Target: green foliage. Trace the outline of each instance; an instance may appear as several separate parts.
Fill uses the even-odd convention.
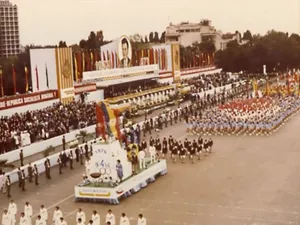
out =
[[[68,47],[65,41],[60,41],[58,46],[59,48],[63,48]]]
[[[52,145],[50,146],[49,146],[44,150],[43,155],[44,157],[48,157],[51,153],[55,151],[55,149]]]
[[[252,36],[250,31],[246,31],[243,36],[243,39],[249,41],[245,44],[241,45],[235,41],[236,42],[229,42],[226,49],[216,52],[215,57],[215,63],[225,71],[236,72],[244,71],[257,73],[261,72],[264,64],[267,68],[267,72],[282,71],[286,71],[286,70],[300,67],[300,36],[297,34],[293,34],[289,36],[285,33],[272,30],[263,36],[255,35]]]

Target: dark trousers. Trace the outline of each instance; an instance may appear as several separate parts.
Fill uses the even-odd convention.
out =
[[[35,175],[35,185],[39,185],[38,179],[38,175]]]

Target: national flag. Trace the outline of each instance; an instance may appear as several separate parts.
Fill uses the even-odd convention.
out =
[[[75,80],[77,83],[79,79],[78,74],[78,65],[76,57],[77,56],[75,53],[73,57],[74,61],[74,68]]]
[[[78,73],[77,74],[78,80],[79,82],[82,78],[82,57],[81,59],[82,55],[81,52],[77,52],[79,53],[76,53],[75,58],[76,56],[77,68]]]
[[[90,55],[87,51],[85,54],[85,71],[90,71],[91,69],[91,64]]]
[[[27,93],[29,91],[29,87],[28,74],[28,69],[26,65],[24,66],[25,78],[25,92]]]
[[[84,72],[86,68],[85,65],[85,54],[86,53],[82,52],[82,72]]]
[[[37,65],[36,65],[35,69],[36,75],[36,86],[38,92],[39,90],[39,77]]]
[[[5,96],[4,95],[4,91],[3,78],[3,71],[1,66],[0,69],[0,78],[1,86],[0,84],[1,97]]]
[[[91,63],[90,61],[91,67],[91,71],[95,70],[94,69],[94,65],[95,65],[93,51],[90,51],[90,59]]]
[[[111,68],[115,68],[115,59],[114,52],[111,52]]]
[[[148,65],[152,64],[151,63],[151,50],[150,49],[146,50],[148,51],[147,55],[148,53]]]
[[[107,133],[109,136],[113,136],[117,138],[121,137],[120,136],[120,127],[119,118],[119,114],[117,110],[111,108],[107,103],[103,102],[102,101],[100,105],[104,115],[105,122],[107,129]]]
[[[96,128],[96,133],[97,137],[102,137],[104,140],[106,137],[107,131],[106,133],[105,119],[103,111],[101,107],[97,103],[96,108],[96,117],[97,121]]]
[[[45,62],[45,69],[46,81],[46,85],[49,90],[49,79],[48,72],[47,65]]]
[[[14,95],[16,95],[17,91],[16,77],[16,73],[14,65],[12,65],[12,71],[13,85]]]

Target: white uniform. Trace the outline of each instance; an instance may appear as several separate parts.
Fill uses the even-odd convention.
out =
[[[140,169],[144,169],[146,166],[145,157],[145,153],[142,149],[141,151],[139,151],[138,155],[139,165]]]
[[[12,222],[10,214],[7,212],[8,213],[3,213],[2,217],[2,221],[1,225],[11,225],[11,221]]]
[[[115,225],[115,217],[113,213],[109,214],[108,212],[106,215],[106,221],[105,219],[106,223],[109,222],[112,224],[110,225]]]
[[[67,223],[64,219],[63,221],[59,221],[59,225],[67,225]]]
[[[150,146],[149,149],[151,163],[154,163],[156,160],[156,148],[154,146]]]
[[[12,225],[15,225],[16,221],[17,207],[17,205],[13,202],[14,203],[9,203],[8,210],[8,212],[11,217],[11,221]]]
[[[78,221],[76,225],[86,225],[82,222],[79,223]]]
[[[54,225],[61,225],[61,223],[60,218],[63,217],[62,211],[60,210],[54,210],[53,215],[53,221]]]
[[[143,216],[143,218],[139,218],[137,222],[137,225],[146,225],[146,220]]]
[[[48,219],[48,212],[46,208],[40,208],[40,213],[41,219],[45,221],[45,223]]]
[[[19,224],[20,225],[30,225],[30,223],[28,217],[24,216],[25,217],[20,217]]]
[[[42,219],[37,219],[35,223],[35,225],[46,225],[46,221]]]
[[[129,219],[125,216],[126,217],[121,216],[120,221],[120,225],[130,225]]]
[[[86,219],[85,213],[83,211],[79,212],[79,210],[76,215],[76,222],[78,222],[78,219],[81,218],[82,222],[85,223]]]
[[[25,205],[24,208],[24,213],[25,215],[28,219],[28,223],[31,224],[32,224],[31,218],[33,214],[32,206],[29,204],[27,205]]]
[[[92,214],[92,217],[93,225],[100,225],[100,217],[98,213],[94,214]]]

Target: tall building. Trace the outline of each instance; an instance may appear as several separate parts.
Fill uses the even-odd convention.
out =
[[[211,21],[207,20],[203,20],[198,23],[194,23],[184,22],[176,25],[170,24],[166,29],[165,39],[166,43],[178,43],[185,47],[189,46],[196,42],[200,43],[206,39],[210,39],[214,41],[216,50],[221,50],[225,49],[228,42],[234,40],[240,41],[240,37],[239,33],[223,35],[221,31],[217,31],[211,24]]]
[[[18,11],[17,5],[14,5],[7,0],[0,0],[0,56],[3,57],[14,56],[18,54],[20,50],[19,33]]]

